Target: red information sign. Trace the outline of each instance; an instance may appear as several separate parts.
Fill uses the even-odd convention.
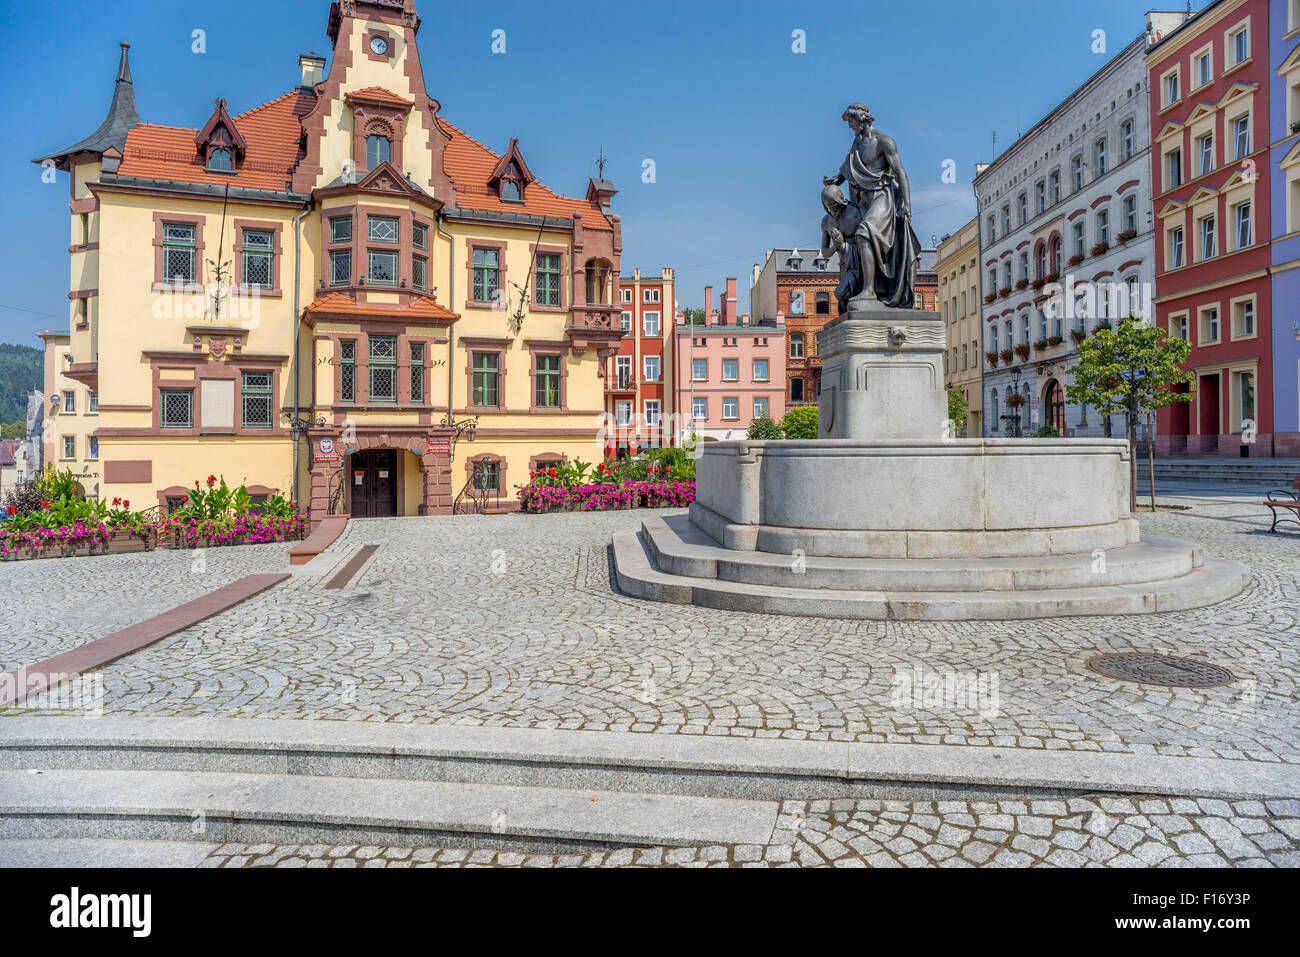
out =
[[[336,453],[327,453],[316,452],[314,456],[314,462],[321,463],[336,464],[340,462],[340,455]]]
[[[431,438],[427,440],[427,454],[450,454],[450,438]]]

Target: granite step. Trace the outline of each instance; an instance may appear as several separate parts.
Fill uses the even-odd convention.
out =
[[[73,838],[256,843],[309,843],[520,850],[549,853],[633,846],[696,846],[737,843],[766,844],[772,836],[779,807],[777,802],[604,790],[528,787],[372,778],[214,771],[82,770],[0,771],[0,841]]]
[[[1095,586],[994,591],[909,590],[863,590],[777,586],[676,574],[660,569],[653,559],[653,549],[644,533],[625,531],[614,535],[613,548],[615,579],[623,594],[648,600],[742,612],[837,619],[930,621],[1015,620],[1079,616],[1143,614],[1186,610],[1214,604],[1238,594],[1251,581],[1247,566],[1236,562],[1207,561],[1187,574],[1163,580]]]
[[[1141,542],[1121,548],[1091,553],[1017,558],[909,559],[832,558],[725,549],[681,515],[646,519],[641,528],[657,568],[672,575],[776,587],[854,591],[959,592],[1064,589],[1153,582],[1186,576],[1203,562],[1199,545],[1146,535]]]

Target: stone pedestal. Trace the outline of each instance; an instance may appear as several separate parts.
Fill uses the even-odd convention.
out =
[[[937,313],[872,305],[864,307],[854,305],[847,314],[826,325],[819,337],[819,352],[823,361],[820,398],[820,438],[849,439],[868,442],[907,439],[939,441],[947,437],[947,404],[943,378],[943,354],[947,344],[942,318]]]

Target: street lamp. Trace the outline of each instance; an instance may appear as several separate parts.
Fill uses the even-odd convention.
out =
[[[1023,370],[1018,364],[1011,368],[1010,373],[1012,377],[1012,383],[1013,391],[1018,397],[1020,394],[1019,385]],[[1017,404],[1014,408],[1014,427],[1015,437],[1021,437],[1021,405]]]

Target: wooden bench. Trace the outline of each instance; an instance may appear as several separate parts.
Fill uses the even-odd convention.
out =
[[[1263,504],[1270,509],[1273,515],[1273,524],[1269,531],[1275,532],[1279,524],[1291,523],[1300,527],[1300,496],[1296,492],[1285,490],[1271,490]],[[1297,476],[1291,487],[1300,492],[1300,476]],[[1283,498],[1277,496],[1288,496]]]

